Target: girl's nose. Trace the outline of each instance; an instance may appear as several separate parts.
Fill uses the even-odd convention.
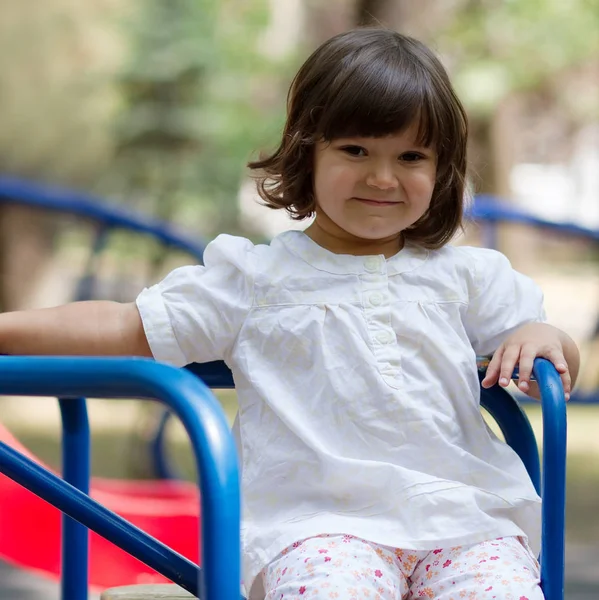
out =
[[[367,176],[366,182],[368,186],[382,190],[387,190],[396,188],[398,185],[398,180],[391,165],[380,163],[378,164],[373,164]]]

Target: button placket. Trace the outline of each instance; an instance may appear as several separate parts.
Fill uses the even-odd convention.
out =
[[[400,357],[396,342],[396,334],[391,325],[390,300],[386,262],[379,256],[369,256],[364,259],[364,272],[360,277],[362,289],[362,305],[372,344],[373,351],[380,374],[387,384],[393,387],[399,387],[400,381]]]
[[[364,267],[366,271],[370,273],[381,272],[383,264],[383,259],[379,256],[367,256],[364,260]]]

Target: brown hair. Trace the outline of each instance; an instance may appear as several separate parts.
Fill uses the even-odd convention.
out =
[[[291,85],[287,101],[287,119],[280,145],[273,154],[248,164],[250,169],[261,171],[256,178],[259,194],[269,208],[287,210],[293,219],[300,220],[313,215],[316,203],[313,187],[313,160],[315,143],[320,140],[329,141],[343,137],[379,137],[403,131],[414,122],[418,121],[418,143],[435,148],[437,155],[437,176],[430,207],[416,223],[402,233],[405,238],[429,248],[439,248],[448,242],[461,225],[464,202],[466,167],[467,119],[463,108],[452,87],[444,67],[432,52],[419,41],[390,30],[379,28],[359,28],[335,36],[319,47],[300,68]]]

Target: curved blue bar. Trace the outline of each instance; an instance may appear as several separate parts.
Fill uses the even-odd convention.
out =
[[[527,416],[512,395],[506,390],[497,385],[487,389],[481,387],[481,406],[487,410],[496,421],[508,445],[515,450],[523,462],[538,494],[541,495],[541,468],[538,448],[533,430]],[[480,378],[484,378],[484,373],[479,373]]]
[[[0,362],[0,394],[37,395],[64,397],[87,396],[109,398],[122,397],[157,398],[166,403],[181,420],[187,431],[198,462],[201,491],[203,568],[201,572],[199,589],[203,600],[238,600],[240,576],[240,513],[239,480],[236,449],[224,415],[218,403],[203,383],[187,372],[146,359],[125,358],[37,357],[1,357]],[[112,522],[107,528],[115,530]],[[135,556],[143,560],[142,556],[136,552]]]
[[[25,180],[7,176],[0,176],[0,201],[12,202],[50,210],[54,210],[90,219],[96,222],[104,223],[112,227],[124,228],[141,233],[152,235],[164,243],[188,252],[201,261],[204,252],[205,244],[186,237],[161,221],[145,217],[116,205],[108,204],[105,200],[81,193],[56,187],[32,183]]]
[[[159,479],[171,479],[176,480],[181,479],[181,475],[177,472],[176,467],[172,465],[167,455],[165,434],[167,424],[171,416],[170,411],[165,410],[161,416],[158,426],[149,445],[150,458],[154,476]],[[235,389],[232,373],[223,360],[204,363],[195,363],[189,364],[185,368],[201,379],[209,387],[215,389]]]
[[[74,398],[72,399],[59,399],[63,430],[62,443],[62,469],[64,481],[72,485],[85,494],[89,494],[90,472],[90,431],[85,398]],[[61,600],[71,600],[75,599],[87,600],[89,563],[89,529],[63,512],[62,517],[61,559]]]
[[[504,221],[518,223],[530,226],[546,228],[554,230],[560,233],[586,238],[597,241],[599,241],[599,230],[584,227],[574,223],[551,221],[526,213],[508,202],[502,202],[498,198],[488,195],[480,195],[475,197],[473,204],[467,209],[466,214],[468,218],[493,222]]]
[[[153,470],[152,475],[158,479],[169,480],[181,480],[182,476],[176,472],[176,470],[172,465],[167,455],[166,444],[166,428],[172,414],[169,410],[164,410],[161,415],[156,431],[150,443],[150,453],[151,463]]]
[[[567,427],[566,403],[562,384],[559,374],[549,360],[537,358],[534,364],[533,371],[538,381],[541,397],[543,420],[543,523],[541,561],[541,579],[546,600],[564,600],[565,530],[566,459]]]
[[[232,373],[224,361],[214,361],[203,363],[192,363],[184,367],[198,377],[210,388],[221,389],[234,389],[235,386]]]

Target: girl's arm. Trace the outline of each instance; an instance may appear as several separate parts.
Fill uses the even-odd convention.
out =
[[[12,312],[0,314],[0,354],[21,355],[77,355],[100,356],[152,356],[137,307],[135,303],[120,303],[108,301],[87,301],[72,303],[53,308]]]
[[[540,398],[537,383],[530,381],[534,359],[539,356],[550,360],[560,374],[567,400],[578,376],[580,361],[579,351],[573,340],[563,331],[545,323],[530,323],[517,329],[495,352],[487,370],[485,378],[482,382],[483,387],[490,387],[498,382],[500,386],[505,387],[509,384],[514,367],[519,365],[519,375],[518,386],[521,391],[536,398]]]

